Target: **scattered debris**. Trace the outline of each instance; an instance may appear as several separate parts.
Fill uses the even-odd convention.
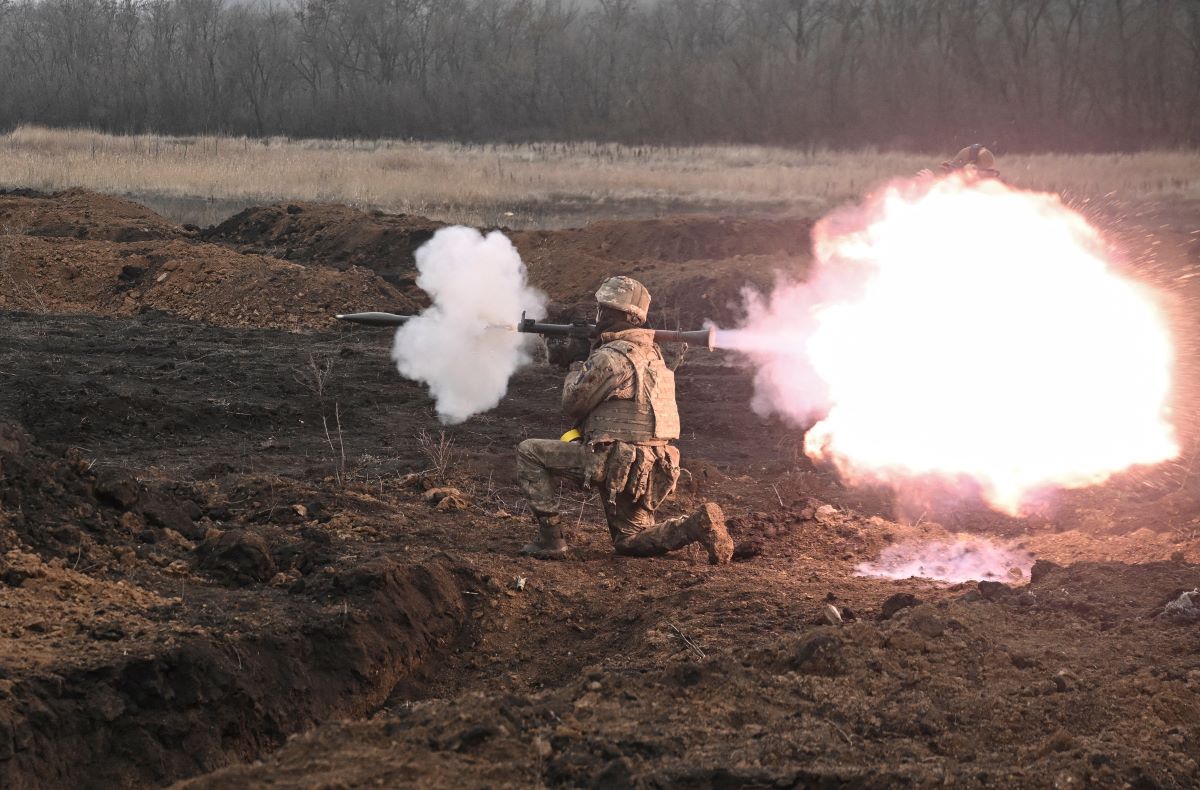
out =
[[[1200,621],[1200,588],[1188,592],[1184,592],[1167,604],[1160,616],[1166,620],[1177,622],[1191,622]]]
[[[470,507],[470,500],[460,489],[452,487],[438,487],[430,489],[424,493],[423,498],[432,504],[440,511],[450,511],[463,510]]]

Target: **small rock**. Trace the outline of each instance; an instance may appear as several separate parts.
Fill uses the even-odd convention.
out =
[[[990,581],[979,581],[977,587],[981,595],[985,600],[992,601],[996,601],[1009,596],[1012,592],[1011,588],[1007,585],[1000,582]]]
[[[884,601],[881,607],[880,620],[889,620],[897,613],[903,609],[917,606],[923,602],[914,595],[910,593],[898,593],[891,596]]]
[[[244,530],[231,530],[223,533],[219,532],[214,538],[205,540],[198,550],[201,557],[201,567],[236,584],[247,584],[254,581],[264,582],[272,578],[277,571],[267,544],[260,535]]]
[[[511,586],[513,590],[522,591],[525,589],[527,580],[526,577],[518,576],[513,579]]]
[[[0,576],[0,581],[11,587],[21,587],[30,576],[29,572],[13,568],[7,568]]]
[[[554,752],[550,742],[540,737],[535,737],[532,742],[532,746],[535,754],[542,759],[546,759]]]
[[[176,560],[172,562],[164,569],[166,573],[175,576],[183,576],[189,574],[190,568],[187,562],[183,560]]]
[[[1080,679],[1071,671],[1064,669],[1056,673],[1052,679],[1058,692],[1068,692],[1076,690],[1080,687]]]
[[[966,591],[963,595],[959,596],[958,601],[966,603],[971,603],[982,600],[984,599],[977,587]]]
[[[815,520],[823,524],[828,524],[836,521],[839,515],[839,511],[831,505],[826,504],[817,508],[814,514]]]
[[[126,282],[135,282],[139,280],[145,275],[146,269],[135,265],[126,265],[122,267],[117,279]]]
[[[430,489],[424,493],[423,498],[428,502],[435,505],[436,509],[442,511],[450,511],[466,509],[470,506],[470,499],[458,489],[453,487],[440,487]]]
[[[189,551],[194,550],[195,546],[194,542],[188,539],[178,532],[170,528],[164,528],[161,532],[161,536],[164,542],[181,551]]]
[[[822,610],[822,618],[827,624],[838,626],[842,625],[844,621],[840,610],[832,604],[826,604]]]
[[[138,501],[138,487],[135,481],[129,477],[115,470],[104,470],[98,477],[95,483],[95,492],[98,497],[126,510],[131,507]]]
[[[1036,667],[1037,663],[1035,659],[1028,655],[1019,653],[1013,653],[1010,658],[1012,665],[1018,669],[1028,669]]]

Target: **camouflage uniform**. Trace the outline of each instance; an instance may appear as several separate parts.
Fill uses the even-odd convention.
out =
[[[563,412],[579,425],[584,441],[572,443],[543,439],[526,439],[517,448],[518,479],[538,520],[557,517],[554,477],[564,478],[599,490],[616,552],[633,556],[657,556],[699,540],[705,543],[713,562],[726,562],[732,549],[717,506],[707,504],[704,513],[722,521],[717,527],[721,545],[713,549],[712,527],[699,523],[698,513],[655,524],[654,512],[674,489],[679,475],[679,451],[670,443],[679,436],[679,418],[675,400],[674,373],[667,367],[649,329],[632,329],[600,336],[602,344],[581,367],[567,375],[562,396]]]

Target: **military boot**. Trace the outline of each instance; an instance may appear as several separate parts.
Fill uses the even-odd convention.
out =
[[[538,537],[533,541],[520,549],[519,554],[533,557],[542,560],[561,560],[566,558],[568,549],[560,522],[560,517],[556,514],[535,514],[538,525]]]
[[[723,513],[716,503],[707,503],[697,511],[685,517],[674,518],[649,528],[616,543],[616,551],[621,555],[645,557],[659,556],[693,543],[699,542],[705,547],[711,564],[723,564],[728,562],[732,556],[734,546],[725,526]]]
[[[729,562],[733,554],[734,544],[727,530],[722,509],[715,503],[706,503],[697,511],[689,516],[685,522],[690,537],[702,544],[707,551],[710,564],[724,564]]]

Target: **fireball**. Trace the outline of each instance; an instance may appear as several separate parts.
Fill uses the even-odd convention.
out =
[[[1117,273],[1106,258],[1106,246],[1097,231],[1055,196],[1018,191],[995,181],[969,182],[953,177],[928,184],[893,183],[863,206],[834,213],[814,227],[815,270],[808,283],[782,285],[768,298],[751,295],[746,327],[719,336],[725,345],[747,351],[759,363],[755,408],[815,423],[806,434],[805,450],[811,457],[828,460],[851,482],[882,482],[898,486],[928,478],[972,486],[996,509],[1017,515],[1046,490],[1094,485],[1131,466],[1166,461],[1179,453],[1169,411],[1173,352],[1168,323],[1151,290]]]

